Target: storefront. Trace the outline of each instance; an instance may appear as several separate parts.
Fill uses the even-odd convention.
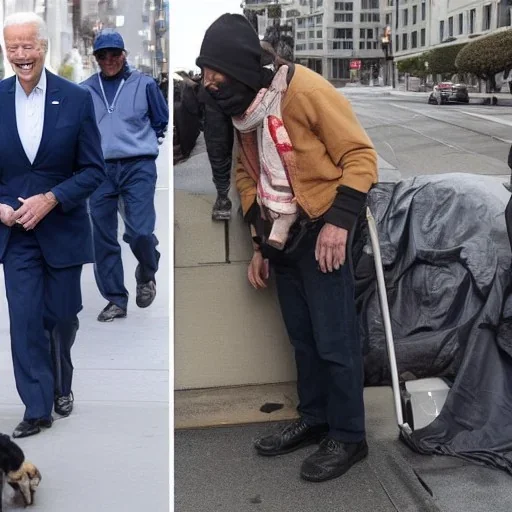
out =
[[[329,67],[329,80],[336,83],[351,82],[358,82],[364,85],[369,85],[378,80],[380,74],[381,59],[371,58],[362,59],[352,58],[333,58],[328,61]]]

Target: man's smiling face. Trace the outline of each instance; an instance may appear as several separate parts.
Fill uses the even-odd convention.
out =
[[[36,24],[28,23],[27,24],[7,26],[4,30],[4,36],[7,58],[26,93],[29,94],[39,81],[44,65],[46,53],[46,47],[45,42],[40,40],[38,34],[38,28]]]

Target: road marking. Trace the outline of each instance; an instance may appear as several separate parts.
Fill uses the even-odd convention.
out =
[[[467,115],[472,116],[493,122],[499,124],[505,125],[508,126],[512,126],[512,121],[510,121],[482,114],[479,114],[471,112],[461,111],[463,113]]]
[[[399,105],[390,103],[390,105],[400,109],[402,109],[419,114],[427,118],[459,128],[465,130],[481,135],[486,136],[492,139],[503,143],[510,144],[512,143],[512,140],[504,139],[500,137],[484,133],[467,127],[461,126],[456,123],[445,120],[414,109]],[[459,112],[466,113],[468,112],[456,110]],[[512,123],[508,122],[506,124],[510,126]],[[469,115],[478,115],[473,113],[472,113]],[[484,115],[478,114],[479,117]],[[492,117],[491,120],[495,120]]]

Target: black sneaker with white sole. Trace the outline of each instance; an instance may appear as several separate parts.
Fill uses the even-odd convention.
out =
[[[57,414],[61,416],[66,417],[70,415],[73,409],[74,397],[72,391],[69,395],[55,396],[54,401],[54,409]]]
[[[212,210],[212,219],[217,221],[228,220],[231,218],[231,213],[232,203],[228,197],[221,196],[217,196],[217,198]]]

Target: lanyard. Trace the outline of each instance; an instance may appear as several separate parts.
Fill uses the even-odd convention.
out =
[[[123,78],[117,90],[111,105],[108,103],[104,89],[102,81],[100,74],[100,72],[98,72],[98,77],[101,90],[107,110],[109,114],[113,113],[113,112],[115,108],[115,104],[121,90],[125,82],[125,79]]]

